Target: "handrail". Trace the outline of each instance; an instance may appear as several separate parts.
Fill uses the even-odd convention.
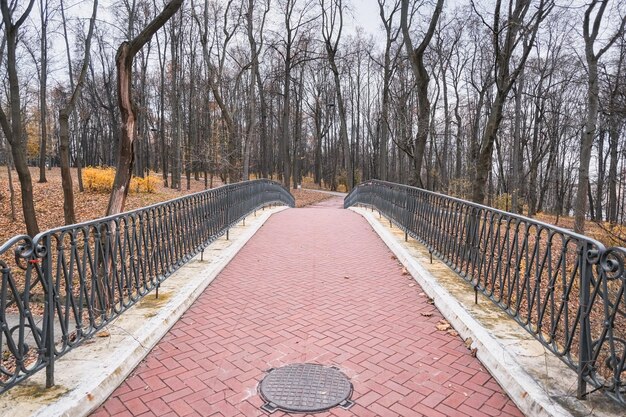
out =
[[[626,277],[624,269],[626,249],[618,247],[606,247],[598,241],[574,232],[526,217],[410,186],[370,179],[356,187],[345,197],[344,208],[361,205],[375,208],[409,235],[423,243],[427,248],[506,312],[546,347],[578,373],[578,398],[584,398],[589,392],[587,383],[593,387],[590,391],[601,390],[622,405],[626,405]]]
[[[263,179],[231,184],[123,213],[45,231],[32,238],[25,235],[15,236],[0,247],[0,394],[46,367],[46,386],[54,385],[54,361],[81,344],[155,288],[175,271],[250,213],[267,205],[277,203],[294,207],[295,203],[292,195],[278,183]]]

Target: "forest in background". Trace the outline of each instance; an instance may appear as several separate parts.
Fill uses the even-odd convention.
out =
[[[442,1],[372,0],[368,7],[379,12],[379,34],[349,29],[353,5],[344,0],[120,0],[107,2],[55,0],[0,0],[2,14],[0,68],[4,87],[0,92],[0,162],[16,169],[25,221],[31,236],[39,230],[32,192],[33,182],[46,182],[47,168],[62,166],[65,223],[74,222],[73,182],[79,182],[81,169],[88,166],[120,167],[138,177],[157,174],[166,188],[191,189],[193,180],[211,186],[215,177],[222,183],[267,176],[295,189],[307,177],[329,190],[349,190],[361,181],[373,178],[414,185],[527,215],[575,216],[574,230],[583,231],[585,218],[593,220],[621,239],[619,226],[626,222],[626,145],[625,4],[617,0],[564,1],[536,0]],[[120,211],[125,199],[110,198],[108,213]],[[113,188],[127,192],[130,176],[117,180]],[[28,166],[39,166],[38,175],[31,176]],[[73,178],[70,168],[79,168]]]

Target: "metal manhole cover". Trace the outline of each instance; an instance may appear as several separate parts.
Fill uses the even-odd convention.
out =
[[[261,408],[265,411],[271,413],[277,410],[307,413],[324,411],[337,406],[347,409],[354,404],[350,399],[353,389],[352,385],[347,377],[336,367],[329,367],[317,364],[291,364],[275,369],[271,369],[259,385],[260,396],[267,402]]]

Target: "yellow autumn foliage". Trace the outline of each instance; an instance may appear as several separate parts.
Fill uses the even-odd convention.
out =
[[[130,192],[141,193],[155,193],[157,185],[157,176],[153,173],[151,173],[143,178],[139,177],[132,177],[130,185]]]
[[[86,167],[82,172],[83,180],[86,190],[91,192],[106,193],[111,192],[116,172],[115,168],[109,167]],[[155,193],[157,186],[157,177],[152,173],[143,178],[139,177],[132,177],[130,185],[129,192],[134,193]]]

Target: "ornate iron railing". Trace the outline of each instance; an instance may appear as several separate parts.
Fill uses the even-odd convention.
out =
[[[294,207],[294,200],[290,193],[278,184],[268,180],[256,180],[227,185],[136,210],[74,225],[49,230],[34,237],[16,236],[0,247],[1,286],[0,293],[0,394],[45,367],[47,386],[53,385],[55,360],[82,343],[134,304],[194,256],[252,212],[272,203],[279,203]]]
[[[344,207],[363,205],[375,208],[409,235],[423,243],[426,247],[505,311],[545,346],[578,373],[578,398],[584,398],[589,392],[587,383],[603,391],[622,405],[626,405],[626,275],[624,271],[626,249],[617,247],[606,248],[600,242],[576,233],[528,218],[451,197],[404,185],[372,180],[359,185],[345,198]]]

